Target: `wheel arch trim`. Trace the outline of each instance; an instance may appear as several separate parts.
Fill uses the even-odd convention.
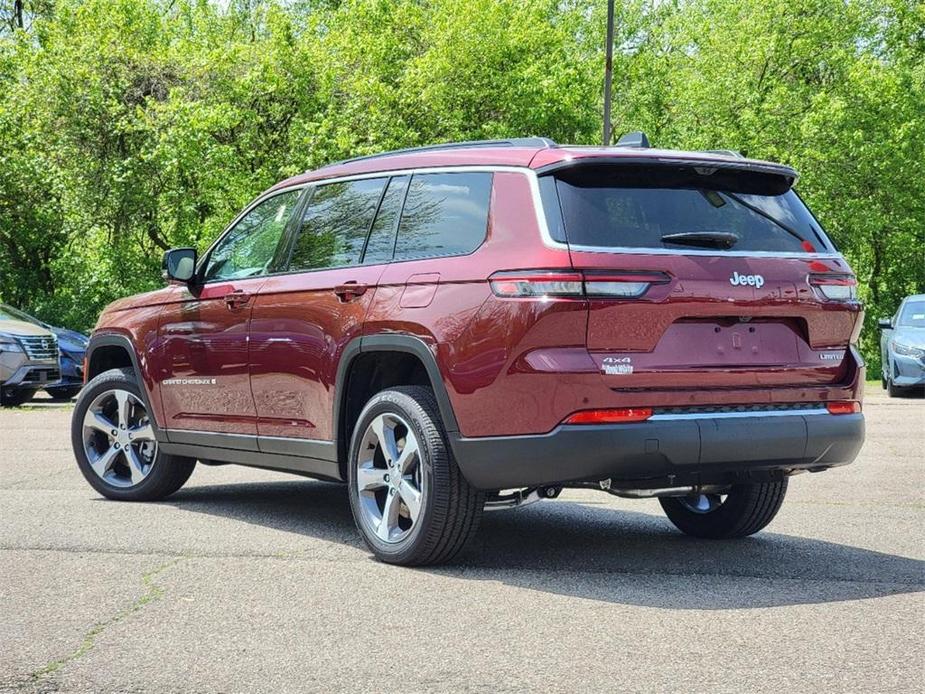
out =
[[[333,410],[333,437],[338,446],[339,458],[346,464],[348,442],[342,435],[343,419],[346,414],[347,401],[345,397],[352,366],[359,355],[374,352],[400,352],[413,355],[423,364],[438,404],[444,427],[448,434],[458,434],[459,426],[442,375],[431,347],[422,339],[414,335],[385,333],[359,336],[350,341],[341,352],[335,382]]]
[[[124,335],[111,333],[101,333],[92,335],[86,351],[86,372],[87,383],[99,373],[91,375],[91,369],[94,353],[99,349],[105,347],[117,347],[123,350],[128,356],[136,375],[136,382],[154,430],[156,440],[160,443],[169,441],[157,420],[156,411],[152,406],[152,396],[147,386],[144,371],[134,345],[129,337]]]

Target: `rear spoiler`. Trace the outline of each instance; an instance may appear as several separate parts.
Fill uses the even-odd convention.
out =
[[[538,175],[558,173],[565,170],[590,167],[628,167],[639,170],[663,167],[680,172],[686,169],[691,170],[702,176],[708,176],[718,172],[724,174],[724,179],[739,178],[738,173],[745,174],[740,178],[751,178],[751,186],[764,189],[770,194],[782,194],[791,189],[798,179],[798,173],[789,166],[757,160],[742,159],[733,159],[704,153],[702,157],[688,155],[675,157],[661,155],[657,156],[615,155],[576,157],[569,160],[562,160],[536,169]]]

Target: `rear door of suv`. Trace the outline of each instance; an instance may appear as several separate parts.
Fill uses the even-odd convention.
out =
[[[790,187],[792,180],[783,169],[779,172],[711,162],[655,162],[651,163],[587,164],[567,167],[540,178],[553,241],[567,244],[574,268],[583,272],[588,300],[587,346],[609,388],[626,394],[645,388],[647,404],[723,401],[770,399],[767,388],[808,388],[838,384],[850,375],[849,345],[858,335],[860,306],[854,299],[854,277],[805,205]]]

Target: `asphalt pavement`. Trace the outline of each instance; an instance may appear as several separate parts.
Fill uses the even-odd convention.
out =
[[[664,519],[656,500],[629,501],[592,491],[565,491],[560,499],[517,510],[487,514],[476,542],[453,566],[410,570],[378,564],[358,541],[342,486],[234,466],[198,467],[186,488],[162,503],[122,503],[103,500],[86,484],[73,462],[69,439],[70,407],[45,404],[0,412],[0,691],[135,692],[360,691],[379,692],[593,692],[913,692],[925,689],[925,398],[891,400],[874,390],[866,402],[868,438],[859,460],[848,468],[793,477],[783,509],[766,531],[749,539],[729,542],[700,541],[682,536]]]

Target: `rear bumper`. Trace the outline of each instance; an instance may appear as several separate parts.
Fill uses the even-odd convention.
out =
[[[824,468],[853,462],[864,440],[864,419],[862,414],[830,415],[824,409],[804,412],[758,413],[704,416],[679,415],[657,416],[644,422],[609,425],[581,426],[561,425],[548,434],[502,437],[470,438],[456,436],[450,440],[457,462],[468,481],[479,489],[500,489],[608,479],[616,486],[654,487],[694,484],[716,484],[771,476],[794,470]]]

